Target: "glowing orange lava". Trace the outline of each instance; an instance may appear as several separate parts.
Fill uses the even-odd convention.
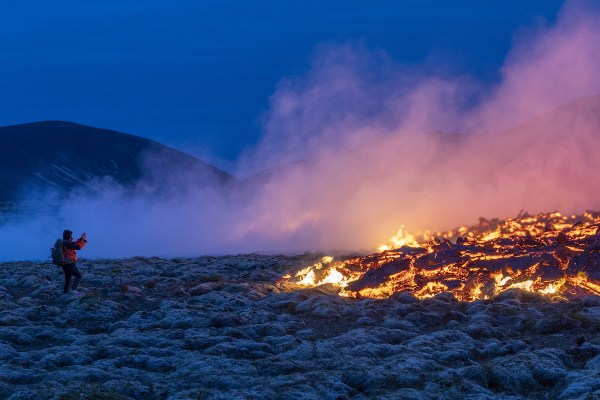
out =
[[[294,277],[285,277],[289,283],[303,287],[312,287],[325,284],[333,285],[341,296],[384,298],[398,292],[409,292],[419,298],[431,297],[443,292],[449,292],[462,302],[489,298],[509,289],[518,289],[561,298],[573,298],[593,294],[600,295],[600,213],[589,211],[582,215],[564,216],[557,212],[540,214],[533,216],[523,213],[513,219],[481,219],[477,225],[460,227],[446,232],[423,232],[413,236],[407,233],[402,227],[387,245],[380,247],[380,252],[343,261],[336,261],[331,257],[325,257],[318,263],[297,272]]]

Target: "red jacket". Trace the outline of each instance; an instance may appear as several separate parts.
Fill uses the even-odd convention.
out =
[[[77,260],[76,250],[80,250],[87,244],[87,240],[80,238],[75,242],[67,241],[63,241],[63,252],[65,259],[65,264],[76,264]]]

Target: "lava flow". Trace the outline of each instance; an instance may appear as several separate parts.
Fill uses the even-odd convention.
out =
[[[451,292],[458,300],[467,301],[490,298],[508,289],[519,289],[555,297],[570,299],[593,294],[600,295],[600,213],[589,211],[582,215],[564,216],[557,212],[540,214],[533,216],[523,212],[515,219],[480,219],[479,224],[436,233],[426,232],[412,236],[401,229],[388,245],[380,247],[380,252],[343,261],[336,261],[331,257],[324,257],[322,262],[298,271],[295,276],[286,276],[288,283],[303,286],[334,285],[341,296],[384,298],[398,292],[409,292],[418,298],[431,297],[443,292]]]

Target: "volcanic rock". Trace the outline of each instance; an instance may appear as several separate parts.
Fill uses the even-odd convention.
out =
[[[310,258],[255,256],[181,258],[176,265],[167,260],[138,258],[123,260],[80,260],[80,267],[85,273],[79,293],[62,295],[62,277],[43,263],[5,263],[0,265],[0,305],[0,398],[145,398],[149,399],[226,398],[304,399],[323,398],[503,399],[514,398],[582,398],[600,391],[597,375],[600,353],[600,333],[595,320],[600,301],[595,295],[564,302],[530,295],[515,289],[486,300],[465,303],[448,294],[422,300],[403,292],[383,300],[345,298],[316,289],[295,291],[284,281],[266,281],[263,274],[252,274],[268,266],[282,276],[310,263]],[[119,281],[140,289],[135,295],[121,289]],[[587,338],[581,345],[575,343],[580,336]]]

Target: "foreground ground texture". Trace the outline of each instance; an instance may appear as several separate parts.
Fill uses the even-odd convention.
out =
[[[61,294],[63,279],[58,269],[46,263],[0,263],[0,398],[21,399],[57,398],[232,399],[368,399],[600,399],[600,297],[592,296],[569,302],[553,302],[539,295],[510,290],[491,300],[464,303],[445,293],[422,301],[400,292],[384,300],[343,298],[332,293],[327,285],[305,290],[278,283],[281,277],[315,261],[316,257],[241,256],[165,260],[156,258],[84,261],[79,263],[84,276],[79,293]]]

